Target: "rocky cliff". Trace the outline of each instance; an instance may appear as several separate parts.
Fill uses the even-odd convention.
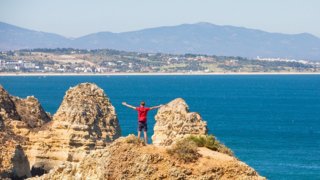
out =
[[[29,155],[29,161],[35,169],[43,169],[47,171],[60,164],[66,161],[74,162],[78,162],[83,159],[84,156],[97,149],[101,149],[105,147],[107,143],[112,141],[120,136],[121,132],[115,110],[109,99],[105,94],[103,90],[94,84],[86,83],[82,83],[68,90],[58,110],[54,115],[52,121],[36,132],[30,134],[29,137],[28,147],[26,151]]]
[[[0,136],[3,145],[9,142],[14,147],[10,148],[6,148],[6,152],[12,155],[18,145],[22,146],[21,150],[27,154],[29,166],[35,175],[49,170],[65,161],[78,162],[86,155],[94,150],[104,148],[107,144],[120,136],[121,132],[115,110],[109,99],[105,94],[102,89],[91,83],[82,83],[75,87],[71,88],[67,91],[60,107],[52,119],[43,109],[37,100],[33,97],[28,97],[25,99],[10,96],[1,86],[0,90],[1,114],[1,119],[3,119],[2,132],[5,136]],[[11,157],[6,158],[4,153],[0,158],[5,158],[8,164],[14,164]],[[13,168],[8,167],[6,172],[16,174]],[[30,168],[29,173],[25,173],[26,177],[30,175]],[[10,131],[11,135],[7,136]]]
[[[41,127],[44,124],[50,121],[51,119],[50,115],[44,111],[44,110],[39,102],[36,98],[32,96],[28,96],[27,98],[23,99],[16,97],[11,97],[11,98],[13,101],[16,108],[16,110],[19,115],[21,120],[23,121],[31,128]]]
[[[60,126],[64,124],[73,125],[72,128],[77,129],[86,129],[88,132],[88,136],[94,139],[105,139],[111,141],[119,137],[121,133],[114,107],[112,105],[109,99],[105,94],[103,90],[94,84],[86,83],[82,83],[77,86],[72,88],[67,91],[62,103],[56,113],[53,117],[53,121]]]
[[[154,135],[152,136],[152,140],[154,145],[163,146],[169,146],[175,141],[184,137],[188,135],[203,135],[207,134],[207,126],[206,122],[202,120],[201,116],[197,113],[193,112],[189,112],[189,108],[185,101],[180,98],[178,98],[161,107],[158,111],[155,117],[156,123],[154,127]]]
[[[160,108],[156,116],[155,134],[152,138],[155,145],[144,146],[135,136],[121,137],[121,131],[115,110],[108,98],[101,88],[92,83],[83,83],[71,88],[67,91],[58,110],[52,117],[44,111],[37,99],[33,97],[22,99],[11,96],[1,87],[0,92],[0,149],[1,153],[0,160],[0,178],[11,178],[18,179],[36,176],[32,179],[264,179],[254,170],[234,157],[202,147],[195,147],[197,158],[193,161],[186,163],[172,155],[169,150],[180,140],[191,135],[207,135],[207,126],[198,113],[189,112],[188,106],[183,99],[178,98]],[[187,152],[183,148],[181,152]]]
[[[50,116],[45,112],[36,98],[32,97],[27,97],[26,99],[22,99],[9,95],[7,91],[0,85],[0,178],[8,178],[31,177],[30,164],[26,154],[25,155],[26,144],[28,141],[28,136],[30,132],[46,123],[46,122],[50,121]]]
[[[21,119],[18,113],[14,103],[11,97],[5,89],[0,85],[0,114],[3,120],[4,119],[10,119],[19,120]]]
[[[139,143],[132,134],[125,138],[120,138],[103,150],[99,150],[87,156],[83,160],[78,163],[72,163],[68,162],[61,165],[52,170],[47,174],[43,176],[34,178],[43,180],[50,179],[68,179],[72,180],[81,179],[185,179],[196,180],[200,179],[204,180],[215,179],[246,179],[255,180],[266,179],[258,175],[258,173],[248,166],[235,158],[227,155],[204,148],[200,148],[199,152],[201,156],[197,161],[190,163],[183,163],[168,154],[166,148],[152,145],[144,146]]]
[[[49,122],[51,119],[50,115],[44,111],[44,110],[39,102],[36,98],[32,96],[28,96],[27,98],[23,99],[9,95],[7,91],[0,85],[0,113],[1,117],[9,123],[15,120],[23,122],[27,126],[30,128],[40,127],[41,126],[47,122]]]

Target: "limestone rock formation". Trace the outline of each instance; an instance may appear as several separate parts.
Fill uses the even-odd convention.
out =
[[[29,128],[33,128],[42,126],[42,125],[51,120],[51,118],[49,114],[45,112],[39,102],[36,98],[32,96],[28,96],[26,99],[22,99],[18,97],[10,96],[6,90],[1,86],[0,87],[0,115],[3,119],[8,121],[8,123],[12,123],[9,121],[13,121],[15,120],[25,122],[21,123],[15,122],[21,125],[25,123]]]
[[[11,97],[5,89],[0,85],[0,116],[4,119],[9,119],[20,120],[20,117],[16,110],[15,104],[14,103],[11,98]]]
[[[37,169],[43,169],[47,171],[61,164],[66,161],[75,162],[79,162],[85,156],[94,150],[104,148],[108,142],[113,141],[121,135],[121,131],[114,108],[101,88],[94,84],[88,83],[82,83],[68,90],[65,95],[61,105],[50,123],[46,124],[42,129],[36,132],[30,133],[29,137],[28,148],[26,151],[29,155],[29,160],[33,167]]]
[[[233,157],[203,148],[198,151],[203,156],[193,163],[183,163],[178,161],[168,154],[165,148],[151,145],[145,146],[139,145],[131,136],[124,138],[120,138],[103,150],[99,150],[87,156],[81,161],[78,163],[65,163],[57,167],[41,177],[36,177],[31,179],[39,179],[43,180],[50,179],[68,179],[72,180],[81,179],[190,179],[194,180],[203,179],[247,179],[256,180],[265,179],[250,167]]]
[[[97,85],[89,83],[82,83],[68,90],[56,114],[52,117],[45,113],[38,101],[33,96],[22,99],[11,96],[0,86],[0,179],[11,178],[24,178],[36,175],[43,175],[31,179],[145,179],[265,179],[244,163],[231,156],[204,148],[196,148],[201,155],[196,161],[188,163],[181,162],[169,153],[166,148],[178,139],[190,134],[203,135],[207,133],[206,124],[197,113],[190,113],[184,100],[177,99],[160,108],[156,116],[155,134],[152,138],[155,145],[142,146],[137,139],[132,135],[126,138],[120,137],[121,131],[115,110],[106,94]]]
[[[193,112],[189,112],[188,106],[184,100],[180,98],[178,98],[161,107],[158,111],[155,117],[156,123],[154,127],[154,135],[152,136],[152,140],[154,145],[163,146],[168,146],[178,139],[182,138],[187,135],[203,135],[207,134],[207,126],[206,122],[202,120],[201,116],[197,113]]]
[[[93,138],[103,138],[109,140],[114,140],[120,136],[120,129],[115,111],[115,108],[111,104],[109,98],[105,94],[103,90],[94,84],[86,83],[82,83],[75,87],[70,89],[67,91],[62,103],[53,118],[53,121],[60,122],[57,124],[73,124],[77,128],[88,129],[89,133],[88,135]]]
[[[44,124],[50,121],[51,119],[50,115],[44,111],[44,110],[37,99],[33,96],[28,96],[27,98],[23,99],[16,97],[12,97],[12,99],[15,105],[17,113],[18,113],[22,121],[23,121],[31,128],[40,127]]]
[[[5,178],[11,179],[10,178],[16,179],[16,178],[20,179],[23,178],[31,177],[30,166],[28,159],[24,151],[20,145],[17,145],[13,142],[9,142],[5,144],[5,146],[0,147],[1,152],[0,161],[0,178],[6,179]]]
[[[31,176],[30,169],[30,164],[27,156],[25,153],[24,148],[28,140],[28,136],[33,128],[39,127],[50,120],[50,116],[45,112],[36,98],[32,97],[28,97],[25,99],[23,99],[9,95],[7,91],[0,85],[0,178],[18,178],[29,177]]]
[[[0,178],[4,178],[1,174],[7,174],[12,177],[29,177],[30,171],[36,174],[41,171],[47,171],[65,162],[79,162],[85,156],[95,150],[104,148],[110,142],[118,138],[121,134],[121,130],[117,118],[115,110],[110,101],[101,88],[94,84],[88,83],[83,83],[71,88],[67,91],[62,103],[57,112],[51,120],[51,116],[45,112],[36,98],[30,97],[23,99],[11,96],[0,86],[0,133],[1,161],[0,165],[5,168],[0,169]],[[27,160],[29,167],[24,175],[15,169],[14,161],[22,159]],[[18,158],[13,158],[4,154],[18,154],[15,147],[19,147],[23,151],[26,155],[25,157],[20,152]],[[12,146],[5,146],[9,143]]]
[[[9,95],[7,91],[0,85],[0,178],[23,178],[31,176],[30,169],[30,164],[27,156],[24,151],[28,137],[33,128],[39,127],[50,120],[50,116],[45,112],[36,98],[32,97],[28,97],[25,99],[23,99]]]
[[[26,141],[26,137],[21,136],[16,134],[10,129],[6,126],[2,126],[2,128],[0,128],[0,179],[9,178],[16,178],[29,177],[31,176],[30,171],[30,165],[26,155],[24,151],[21,146]],[[1,115],[0,117],[0,121],[2,119]],[[21,121],[16,121],[19,122]]]

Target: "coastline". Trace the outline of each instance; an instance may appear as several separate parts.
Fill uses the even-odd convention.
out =
[[[320,75],[320,72],[314,72],[316,73],[308,72],[258,72],[246,72],[234,73],[230,72],[223,73],[219,72],[215,73],[205,73],[196,72],[192,73],[0,73],[0,76],[169,76],[190,75]]]

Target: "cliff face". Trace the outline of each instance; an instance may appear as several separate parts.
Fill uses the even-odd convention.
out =
[[[93,84],[87,83],[82,83],[77,86],[72,88],[67,91],[62,103],[57,112],[52,119],[43,109],[37,100],[33,97],[29,97],[22,99],[10,96],[2,87],[0,88],[1,116],[1,123],[2,134],[7,136],[0,136],[1,144],[4,145],[9,143],[13,146],[2,151],[1,157],[5,159],[7,164],[14,164],[12,158],[5,155],[4,152],[14,154],[15,148],[19,144],[23,147],[21,150],[26,153],[29,166],[34,170],[48,171],[54,167],[66,161],[75,162],[82,160],[84,156],[97,149],[101,149],[105,147],[107,143],[113,141],[121,135],[121,131],[114,108],[105,94],[102,89]],[[7,167],[5,171],[8,172],[9,176],[17,175],[14,166],[12,167]],[[30,176],[30,167],[29,172],[24,175]],[[20,172],[19,176],[23,177]]]
[[[29,146],[26,151],[30,155],[29,159],[34,168],[43,169],[47,171],[60,164],[66,161],[74,162],[78,162],[83,159],[84,156],[88,154],[93,150],[104,148],[107,142],[112,141],[120,136],[121,133],[114,107],[113,107],[108,98],[104,93],[102,89],[93,84],[87,83],[83,83],[68,90],[65,95],[61,105],[56,113],[53,117],[53,120],[39,131],[30,134]]]
[[[110,102],[109,98],[106,96],[103,90],[94,84],[86,83],[82,83],[75,87],[70,89],[67,91],[62,103],[55,115],[53,117],[53,121],[61,125],[65,124],[70,125],[74,125],[73,128],[86,129],[88,132],[88,136],[95,139],[105,139],[111,141],[119,137],[121,133],[116,114],[115,109]]]
[[[123,138],[118,139],[105,149],[96,151],[86,157],[78,163],[64,163],[43,176],[32,179],[39,179],[43,180],[50,179],[68,179],[72,180],[81,179],[189,179],[196,180],[201,179],[205,180],[214,179],[250,179],[255,180],[266,179],[258,175],[258,173],[248,166],[235,158],[221,153],[212,151],[205,148],[198,149],[201,156],[197,161],[190,163],[183,163],[177,160],[168,154],[165,148],[153,145],[143,146],[139,144],[133,135]]]
[[[28,159],[23,149],[20,145],[17,145],[13,142],[7,141],[7,143],[4,143],[5,146],[0,147],[1,153],[0,162],[0,178],[24,178],[31,177],[30,166]]]
[[[3,118],[9,121],[10,120],[16,120],[24,122],[29,128],[33,128],[42,126],[42,125],[51,120],[51,119],[50,115],[45,112],[42,107],[38,100],[34,97],[33,96],[29,96],[25,99],[17,98],[19,97],[10,96],[6,90],[0,85],[0,109],[1,109],[0,113]]]
[[[19,120],[21,119],[18,113],[17,112],[15,105],[13,101],[7,91],[0,85],[0,114],[3,119],[10,119]]]
[[[0,178],[14,178],[29,177],[31,176],[30,169],[30,165],[27,157],[23,148],[22,147],[28,139],[28,135],[33,127],[39,126],[51,118],[43,111],[41,106],[34,97],[32,106],[26,107],[25,111],[20,111],[19,106],[21,101],[27,102],[29,98],[25,99],[19,99],[15,97],[11,96],[0,85]],[[25,115],[30,113],[32,112],[31,116],[37,118],[32,118],[28,119]],[[44,115],[48,119],[41,119],[40,114]]]
[[[27,98],[23,99],[16,97],[11,97],[11,98],[13,101],[16,108],[16,110],[19,115],[21,120],[25,122],[30,128],[40,127],[44,124],[50,121],[51,119],[50,115],[44,111],[44,110],[37,99],[36,98],[32,96],[28,96]]]
[[[207,129],[206,124],[198,113],[189,112],[188,106],[183,99],[176,99],[160,108],[156,116],[155,134],[152,138],[155,145],[144,146],[132,135],[125,138],[121,137],[121,132],[116,113],[109,99],[102,90],[94,84],[88,83],[83,83],[67,90],[61,105],[56,113],[52,117],[45,112],[37,100],[33,97],[22,99],[11,96],[1,87],[0,92],[0,153],[0,178],[25,178],[46,172],[48,174],[33,179],[263,179],[256,171],[234,157],[204,148],[196,148],[199,158],[195,161],[184,163],[168,152],[168,148],[184,137],[191,135],[207,135]]]
[[[152,138],[155,145],[142,146],[137,138],[132,135],[120,138],[103,149],[97,150],[83,158],[79,163],[72,163],[68,162],[58,166],[48,173],[43,176],[33,179],[60,179],[64,178],[73,180],[78,179],[192,179],[196,180],[201,179],[266,179],[258,175],[256,171],[234,157],[202,147],[197,149],[200,157],[194,161],[185,163],[168,153],[168,147],[184,137],[191,135],[203,135],[207,134],[206,124],[197,113],[190,113],[187,105],[183,99],[179,98],[160,108],[156,116],[155,134]]]
[[[2,128],[0,128],[0,179],[4,178],[21,177],[29,177],[31,176],[30,171],[29,161],[25,155],[24,151],[21,146],[25,143],[26,138],[22,136],[20,136],[16,134],[6,126],[2,126]],[[2,118],[0,115],[0,122]],[[5,123],[2,120],[3,124]]]
[[[163,146],[169,146],[175,141],[184,137],[188,135],[203,135],[207,134],[207,126],[206,122],[202,120],[201,116],[197,113],[193,112],[189,112],[189,108],[185,101],[180,98],[178,98],[161,107],[158,111],[155,117],[156,123],[154,127],[154,135],[152,136],[152,140],[154,145]]]

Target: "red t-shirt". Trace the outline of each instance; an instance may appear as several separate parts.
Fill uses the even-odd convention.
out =
[[[138,112],[138,118],[139,122],[146,122],[147,120],[147,112],[151,109],[147,107],[139,106],[141,107],[136,107],[136,109]]]

